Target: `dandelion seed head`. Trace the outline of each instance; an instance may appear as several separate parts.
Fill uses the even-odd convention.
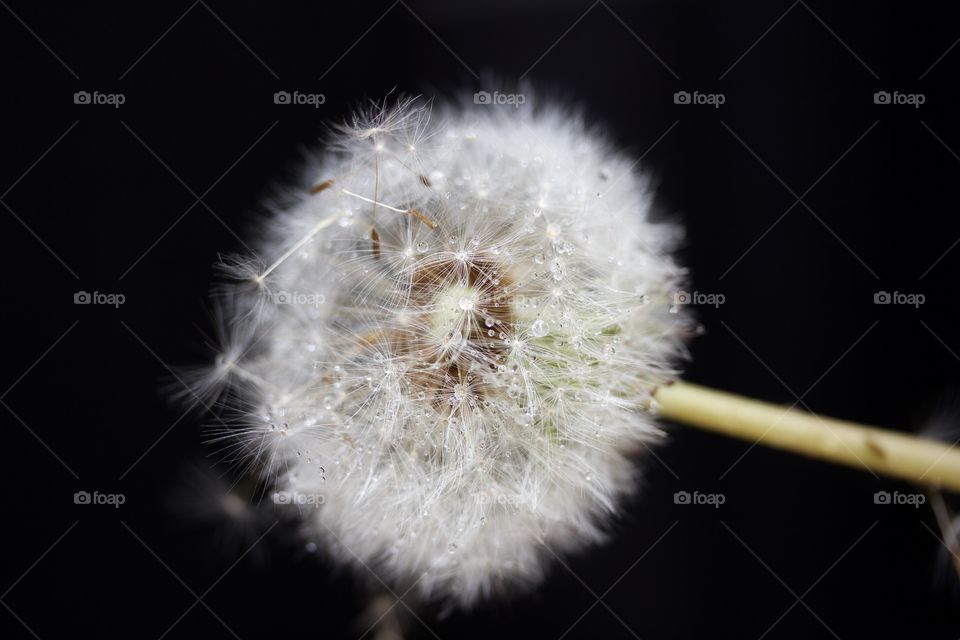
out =
[[[465,606],[509,586],[536,584],[553,554],[572,551],[603,539],[609,517],[636,484],[635,451],[660,433],[641,405],[651,389],[674,378],[689,320],[684,313],[671,313],[672,291],[681,288],[686,273],[670,257],[678,228],[650,219],[652,192],[630,159],[571,113],[551,108],[439,107],[403,100],[396,108],[376,103],[363,110],[310,165],[312,172],[291,203],[277,209],[254,258],[230,261],[230,271],[242,280],[229,294],[234,323],[253,327],[211,367],[210,379],[235,386],[233,451],[258,460],[284,495],[323,495],[322,505],[302,512],[308,532],[345,562],[367,567],[398,585],[413,584],[423,597]]]

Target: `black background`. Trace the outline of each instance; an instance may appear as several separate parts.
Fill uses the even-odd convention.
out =
[[[358,637],[367,596],[355,576],[305,549],[283,521],[241,559],[237,559],[277,517],[270,512],[242,538],[183,518],[183,499],[211,487],[190,479],[210,461],[201,430],[205,418],[168,402],[162,389],[171,367],[202,361],[208,290],[218,252],[241,251],[264,213],[259,203],[298,168],[300,147],[317,142],[326,122],[342,120],[361,98],[380,98],[392,90],[441,97],[511,88],[521,75],[544,93],[580,106],[659,180],[659,209],[684,221],[689,233],[682,255],[697,291],[724,294],[726,304],[697,310],[708,332],[693,343],[687,379],[780,402],[796,401],[827,414],[908,430],[919,429],[960,379],[956,243],[960,137],[956,128],[960,25],[957,8],[904,4],[621,2],[311,2],[53,3],[4,0],[1,11],[3,164],[0,226],[4,242],[3,463],[6,492],[0,621],[6,637]],[[440,618],[428,607],[409,626],[410,637],[675,638],[698,637],[775,638],[958,637],[957,591],[930,509],[873,504],[875,491],[914,491],[906,485],[675,426],[671,440],[646,467],[644,490],[624,508],[610,544],[556,564],[542,588],[475,612]],[[675,491],[722,492],[727,501],[720,509],[673,504]],[[921,308],[873,305],[875,291],[924,293]],[[79,290],[124,293],[121,308],[72,304]],[[122,508],[73,504],[79,490],[123,493]],[[280,90],[324,93],[321,108],[273,104]],[[673,103],[680,90],[724,94],[721,108]],[[922,107],[874,104],[880,90],[924,94]],[[74,92],[123,93],[122,107],[74,104]]]

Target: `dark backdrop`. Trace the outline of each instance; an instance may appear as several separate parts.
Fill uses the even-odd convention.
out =
[[[956,82],[960,59],[958,10],[944,6],[805,0],[762,3],[622,2],[274,2],[57,3],[2,0],[2,160],[0,221],[4,243],[3,455],[6,497],[0,619],[4,637],[357,637],[364,598],[353,577],[302,546],[284,521],[237,561],[275,517],[253,524],[245,539],[183,517],[183,503],[212,484],[196,477],[207,463],[199,416],[167,401],[161,388],[170,368],[203,359],[206,298],[218,252],[238,251],[264,212],[258,203],[297,168],[300,147],[318,140],[325,122],[345,117],[359,99],[400,91],[442,96],[481,90],[510,91],[518,78],[581,106],[658,178],[660,210],[685,221],[689,235],[681,258],[692,270],[694,290],[725,295],[725,305],[697,310],[707,332],[693,343],[689,380],[904,430],[917,430],[952,392],[960,370],[956,278],[960,257],[956,196],[960,166]],[[543,588],[473,614],[439,618],[428,609],[410,626],[411,637],[756,638],[958,637],[960,629],[955,583],[930,509],[875,504],[875,492],[915,492],[906,485],[675,426],[672,441],[647,465],[646,488],[627,505],[610,544],[556,565]],[[724,494],[720,509],[674,504],[675,491]],[[275,91],[325,94],[320,108],[273,104]],[[122,307],[72,304],[80,290],[124,294]],[[873,304],[878,291],[924,294],[922,307]],[[73,504],[76,491],[124,494],[123,506]],[[723,94],[721,107],[674,103],[677,91]],[[122,106],[74,104],[79,91],[124,95]],[[922,106],[875,103],[877,91],[924,97]]]

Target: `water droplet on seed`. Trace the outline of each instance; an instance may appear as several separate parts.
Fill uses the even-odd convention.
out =
[[[547,328],[546,324],[542,319],[538,319],[531,325],[530,330],[531,335],[538,337],[544,337],[547,333]]]

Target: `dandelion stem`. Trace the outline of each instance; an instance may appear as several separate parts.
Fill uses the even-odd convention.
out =
[[[836,419],[682,382],[658,387],[653,396],[661,416],[678,422],[818,459],[862,469],[924,485],[960,492],[960,450],[949,444],[880,428]]]

